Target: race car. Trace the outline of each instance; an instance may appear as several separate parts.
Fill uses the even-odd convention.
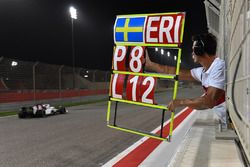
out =
[[[62,114],[64,114],[68,112],[65,107],[60,106],[57,108],[54,107],[49,104],[38,104],[31,107],[22,107],[19,112],[18,115],[19,118],[34,117],[45,117],[49,115]]]

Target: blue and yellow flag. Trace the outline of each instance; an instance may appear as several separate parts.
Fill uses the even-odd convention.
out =
[[[116,23],[114,29],[114,38],[116,42],[143,42],[144,38],[143,37],[144,25],[146,18],[147,17],[143,17],[139,16],[141,17],[123,18],[117,18]]]

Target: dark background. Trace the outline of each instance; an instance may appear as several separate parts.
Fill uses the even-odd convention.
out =
[[[111,0],[107,1],[95,0],[77,0],[73,1],[59,0],[0,0],[0,56],[22,60],[31,61],[37,61],[55,64],[63,64],[72,66],[71,28],[71,19],[69,13],[69,8],[72,4],[77,10],[78,14],[78,19],[74,21],[75,61],[76,66],[91,69],[110,70],[111,66],[113,47],[113,26],[115,21],[116,15],[125,14],[159,13],[166,12],[186,12],[186,17],[184,35],[184,40],[182,60],[182,67],[186,68],[190,68],[194,66],[191,56],[191,46],[192,48],[191,36],[195,34],[207,32],[207,26],[204,7],[203,0],[190,0],[186,1],[182,0],[160,0],[156,1],[150,0]]]

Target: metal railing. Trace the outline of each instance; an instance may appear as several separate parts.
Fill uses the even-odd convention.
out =
[[[95,92],[98,90],[108,90],[109,85],[109,81],[110,71],[93,70],[80,68],[75,68],[75,75],[73,75],[73,71],[72,67],[61,65],[57,65],[49,64],[38,62],[30,62],[24,61],[1,57],[0,60],[0,103],[16,101],[22,100],[21,101],[42,99],[46,98],[57,98],[81,95],[81,92],[85,91]],[[18,97],[20,94],[20,98]]]
[[[108,96],[110,77],[110,71],[105,71],[80,68],[75,68],[75,75],[73,75],[73,68],[65,65],[56,65],[39,62],[31,62],[0,57],[0,111],[16,110],[22,105],[30,105],[38,103],[49,103],[57,105],[61,105],[62,103],[79,102],[85,99],[85,96],[92,95],[98,95],[103,94]],[[168,80],[158,80],[155,91],[162,91],[169,87],[173,86],[172,82]],[[195,83],[180,82],[180,87],[192,87]]]

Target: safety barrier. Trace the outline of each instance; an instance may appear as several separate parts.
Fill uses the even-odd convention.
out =
[[[40,100],[52,99],[61,98],[76,97],[83,96],[96,95],[100,94],[104,94],[108,93],[108,90],[102,89],[104,90],[64,90],[60,92],[56,91],[51,91],[51,90],[40,92],[36,92],[35,97],[34,99],[34,93],[32,92],[2,92],[0,98],[0,105],[1,103],[20,102],[27,101]]]

